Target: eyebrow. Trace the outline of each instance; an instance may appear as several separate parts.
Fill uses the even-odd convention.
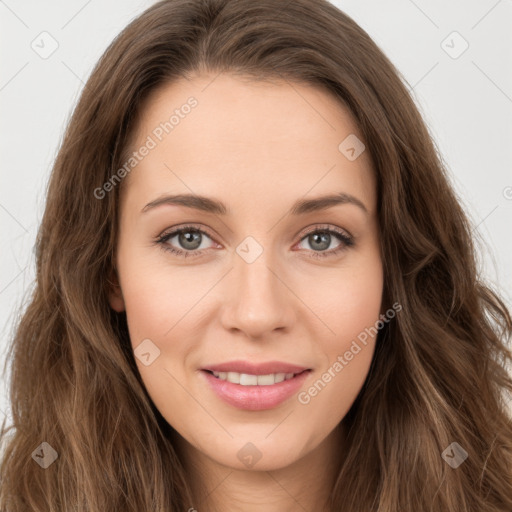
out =
[[[216,199],[204,196],[189,194],[179,194],[175,195],[167,195],[157,198],[146,205],[140,212],[143,213],[162,205],[179,205],[218,215],[227,215],[231,214],[230,209],[222,202]],[[311,199],[300,199],[293,204],[289,211],[290,214],[295,216],[302,215],[312,212],[324,210],[340,204],[351,204],[358,207],[367,214],[369,213],[363,202],[354,196],[346,193],[338,193]]]

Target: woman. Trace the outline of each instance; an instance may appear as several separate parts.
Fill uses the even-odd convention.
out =
[[[11,394],[14,434],[7,440],[1,470],[0,510],[75,511],[273,510],[378,511],[508,511],[512,509],[512,436],[505,398],[512,386],[507,370],[512,319],[503,302],[477,275],[471,228],[451,188],[428,131],[395,68],[357,24],[328,2],[300,0],[278,5],[271,1],[173,0],[154,4],[119,35],[103,56],[83,90],[54,166],[37,243],[37,288],[14,337]]]

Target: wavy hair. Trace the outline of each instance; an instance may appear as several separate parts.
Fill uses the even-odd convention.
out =
[[[327,0],[296,0],[288,2],[240,0],[164,0],[150,7],[118,35],[96,65],[73,112],[50,176],[45,209],[36,242],[36,280],[32,294],[17,324],[9,349],[12,425],[1,427],[0,511],[51,512],[166,512],[188,510],[193,502],[185,468],[172,439],[173,430],[154,407],[138,373],[130,345],[125,314],[112,311],[107,298],[114,265],[118,226],[120,186],[99,199],[94,191],[110,180],[120,167],[145,99],[161,85],[199,73],[231,73],[257,80],[285,80],[321,88],[351,110],[375,166],[384,275],[384,302],[398,301],[404,309],[379,334],[371,368],[364,385],[344,420],[348,428],[348,449],[330,496],[331,511],[358,512],[393,512],[409,510],[441,512],[510,512],[512,508],[512,428],[505,397],[512,389],[507,367],[511,360],[512,318],[499,293],[481,280],[471,225],[450,185],[446,168],[402,76],[363,29]],[[58,452],[58,460],[43,471],[33,460],[33,453],[44,440]],[[469,454],[457,470],[449,466],[440,454],[455,441]]]

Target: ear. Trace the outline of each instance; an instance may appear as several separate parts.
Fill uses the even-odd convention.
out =
[[[108,297],[109,303],[112,309],[119,313],[125,310],[125,304],[116,270],[112,269],[110,276],[108,280]]]

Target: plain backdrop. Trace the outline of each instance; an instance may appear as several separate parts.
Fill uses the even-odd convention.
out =
[[[512,0],[462,0],[458,1],[424,0],[338,0],[333,2],[362,26],[397,67],[411,90],[449,170],[453,184],[474,226],[474,231],[484,242],[481,255],[482,272],[511,305],[512,273],[511,268],[512,178]],[[44,207],[46,184],[67,123],[83,86],[96,62],[112,40],[129,22],[154,2],[150,1],[76,0],[61,1],[0,0],[0,26],[1,64],[0,85],[1,149],[0,225],[1,233],[0,297],[0,362],[3,366],[13,326],[34,284],[34,242]],[[8,372],[0,384],[0,420],[8,412],[7,391]]]

